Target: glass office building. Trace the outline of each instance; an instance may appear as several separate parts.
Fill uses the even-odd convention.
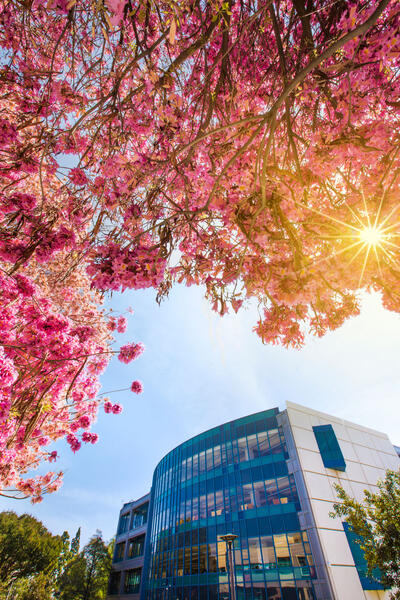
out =
[[[221,537],[229,532],[237,535],[233,550],[234,577],[237,600],[335,600],[385,598],[385,590],[368,587],[362,579],[350,551],[345,527],[329,518],[333,498],[327,490],[339,476],[350,484],[356,460],[349,450],[349,438],[356,435],[355,426],[343,434],[336,419],[287,402],[287,410],[270,409],[223,424],[186,441],[167,454],[156,467],[150,494],[136,502],[126,504],[121,511],[109,591],[109,599],[172,600],[229,600],[227,548]],[[363,448],[366,463],[363,472],[367,473],[373,450],[381,443],[379,466],[400,464],[397,454],[385,435],[376,433],[375,441],[370,437],[370,456],[360,441],[354,442],[354,453]],[[339,534],[331,545],[332,531]]]
[[[293,475],[289,475],[286,461],[288,457],[284,434],[277,421],[278,408],[233,421],[208,431],[184,443],[165,456],[155,470],[153,482],[153,511],[150,535],[150,563],[148,567],[146,600],[178,599],[223,600],[229,597],[226,554],[226,544],[218,538],[225,533],[235,533],[238,537],[234,549],[235,574],[238,600],[276,598],[310,600],[313,596],[312,586],[313,562],[306,532],[301,530],[297,514],[300,509],[299,500]]]

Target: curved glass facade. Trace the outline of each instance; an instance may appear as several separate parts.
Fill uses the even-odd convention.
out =
[[[314,600],[312,581],[314,574],[313,560],[306,532],[301,531],[297,512],[301,511],[294,478],[288,472],[286,460],[288,456],[283,432],[277,421],[277,408],[232,421],[207,431],[183,443],[164,457],[155,469],[151,498],[151,526],[147,542],[144,588],[146,600],[227,600],[229,595],[226,546],[219,537],[229,532],[238,535],[234,548],[234,567],[238,600]]]

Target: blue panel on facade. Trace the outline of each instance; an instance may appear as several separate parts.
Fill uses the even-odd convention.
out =
[[[151,498],[151,514],[146,551],[147,557],[142,592],[147,600],[223,600],[229,598],[228,569],[225,543],[219,537],[229,532],[238,535],[234,548],[234,568],[238,600],[264,600],[271,598],[314,600],[312,579],[314,572],[313,562],[306,532],[301,531],[297,513],[300,508],[294,476],[288,473],[286,460],[288,456],[283,432],[277,421],[278,409],[272,409],[231,422],[203,433],[177,447],[161,460],[154,473]]]
[[[345,471],[346,467],[346,464],[335,433],[331,424],[327,424],[313,427],[314,434],[317,442],[324,466],[328,468]]]
[[[351,527],[346,521],[342,523],[346,536],[353,558],[360,580],[362,588],[365,590],[383,590],[385,589],[380,582],[381,578],[381,572],[379,568],[375,568],[372,572],[372,577],[369,577],[367,573],[367,562],[364,556],[364,553],[360,546],[361,538],[355,534]]]

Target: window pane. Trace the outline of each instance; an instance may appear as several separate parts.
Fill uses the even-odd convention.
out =
[[[129,540],[128,547],[128,558],[134,558],[143,555],[144,547],[144,543],[145,537],[146,536],[142,535],[135,538]]]
[[[109,585],[109,594],[111,595],[115,595],[119,594],[120,583],[121,579],[121,572],[119,571],[117,572],[112,572],[110,576]]]
[[[251,569],[262,569],[262,558],[259,539],[258,538],[248,538],[249,553],[249,557],[250,565]]]
[[[278,429],[274,429],[269,431],[268,432],[269,441],[272,453],[279,453],[281,450],[281,444]]]
[[[268,454],[269,452],[269,448],[268,437],[266,432],[261,432],[257,434],[259,449],[260,456],[264,456]]]
[[[245,437],[244,437],[237,440],[239,461],[247,461],[248,459],[248,455],[246,439]]]
[[[217,559],[216,544],[209,544],[208,547],[208,571],[212,573],[218,572],[217,571]]]
[[[135,594],[139,592],[141,575],[141,569],[133,569],[126,571],[125,576],[124,592],[127,594]]]
[[[276,560],[275,559],[275,555],[272,536],[261,536],[261,545],[262,551],[263,561],[265,565],[270,565],[275,564]]]
[[[259,453],[258,452],[257,438],[256,433],[252,435],[248,436],[247,440],[248,444],[249,456],[250,460],[254,459],[254,458],[258,457]]]
[[[267,502],[265,489],[263,480],[259,482],[255,482],[254,485],[254,492],[255,504],[257,507],[266,505]]]
[[[286,535],[273,535],[274,540],[276,556],[278,565],[285,566],[290,566],[290,557],[289,550],[287,542]]]
[[[116,545],[115,552],[115,559],[114,557],[115,562],[118,562],[123,560],[124,559],[125,543],[126,542],[121,542]]]
[[[127,531],[128,529],[129,520],[130,516],[130,512],[126,514],[121,516],[120,519],[118,529],[118,534],[121,534]]]
[[[242,485],[243,495],[243,499],[242,510],[253,509],[254,507],[254,499],[253,488],[252,484]]]

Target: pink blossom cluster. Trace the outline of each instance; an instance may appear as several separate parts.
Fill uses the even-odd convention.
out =
[[[82,186],[86,184],[88,180],[83,170],[79,168],[72,168],[69,173],[69,177],[72,183],[78,186]]]
[[[0,142],[3,147],[12,143],[16,140],[18,135],[16,126],[8,120],[0,117]]]
[[[113,404],[109,401],[105,401],[104,404],[104,411],[108,414],[112,413],[115,414],[120,414],[122,411],[122,406],[119,404]]]
[[[88,268],[88,273],[91,277],[93,286],[101,290],[112,290],[139,289],[151,287],[156,287],[162,282],[166,265],[166,260],[160,256],[158,249],[145,246],[139,246],[131,248],[122,248],[119,244],[111,243],[97,248],[95,259]]]
[[[120,347],[118,358],[122,363],[128,364],[132,361],[136,359],[143,353],[144,349],[144,345],[141,343],[131,343]]]
[[[126,4],[125,0],[106,0],[106,4],[111,13],[110,17],[110,21],[113,26],[118,26],[121,22],[123,18],[124,9]]]
[[[57,458],[57,451],[47,451],[45,447],[64,436],[74,454],[81,448],[82,442],[96,444],[99,436],[89,430],[95,421],[100,402],[98,377],[108,364],[110,335],[109,320],[99,312],[89,293],[89,281],[83,273],[79,280],[79,285],[73,290],[68,280],[57,289],[53,288],[52,301],[40,295],[46,289],[45,282],[38,277],[35,284],[30,276],[18,273],[14,276],[0,275],[0,334],[2,342],[0,349],[0,488],[31,497],[32,501],[40,501],[44,493],[55,491],[61,483],[61,474],[26,479],[25,474],[43,461],[54,462]],[[132,356],[131,346],[137,347],[133,354],[137,357],[143,349],[141,343],[122,348],[122,354]],[[118,404],[104,405],[106,412],[121,413],[122,407]],[[115,323],[118,330],[125,331],[126,319],[120,316]],[[33,429],[30,424],[33,419],[35,423]],[[86,295],[81,294],[85,285]]]
[[[158,301],[167,295],[175,282],[203,286],[214,310],[222,315],[256,299],[262,315],[255,329],[263,341],[300,347],[309,332],[319,337],[358,313],[358,290],[379,291],[385,307],[400,313],[398,286],[398,208],[400,193],[398,134],[400,126],[399,2],[313,0],[311,11],[295,0],[260,0],[255,7],[237,0],[195,4],[187,0],[172,3],[110,0],[95,6],[83,0],[34,0],[30,2],[6,2],[0,9],[0,269],[0,338],[3,351],[0,358],[0,484],[38,498],[59,486],[57,474],[46,479],[28,477],[27,468],[57,457],[45,449],[54,440],[67,437],[73,451],[89,439],[99,404],[99,375],[108,363],[112,332],[124,333],[125,319],[107,315],[101,307],[103,293],[155,287]],[[384,248],[373,252],[361,243],[360,228],[374,221],[389,229]],[[118,358],[128,364],[144,350],[141,343],[122,346]],[[117,414],[122,407],[105,400],[104,411]],[[137,394],[141,386],[134,382],[131,390]]]
[[[110,317],[108,324],[110,331],[115,331],[115,330],[120,333],[125,333],[127,328],[127,319],[124,317],[120,317],[116,318],[114,317]]]
[[[137,380],[136,380],[132,382],[131,387],[131,391],[137,394],[138,394],[142,393],[143,389],[143,386],[141,382]]]

